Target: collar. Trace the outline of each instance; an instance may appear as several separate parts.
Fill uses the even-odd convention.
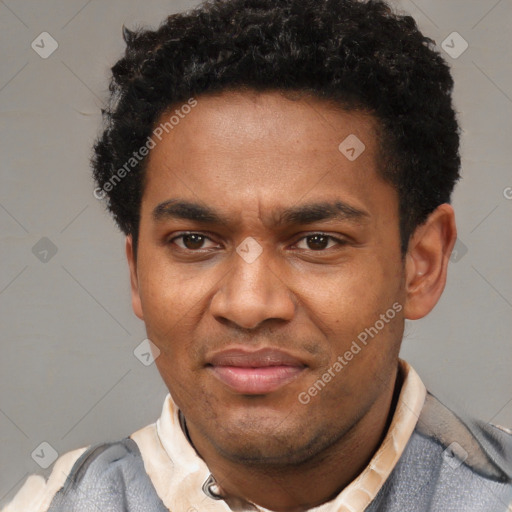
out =
[[[186,436],[184,426],[181,422],[179,410],[168,393],[165,398],[161,415],[157,422],[138,431],[130,437],[136,441],[141,452],[145,468],[160,498],[168,509],[177,512],[218,511],[231,512],[232,510],[225,501],[218,496],[219,490],[206,464],[198,455]],[[393,417],[387,433],[379,448],[364,470],[332,500],[310,510],[312,512],[351,512],[364,510],[374,498],[391,473],[403,452],[415,428],[426,397],[426,388],[415,370],[405,361],[399,359],[399,370],[404,378]],[[272,512],[249,502],[242,506],[238,503],[235,510]]]

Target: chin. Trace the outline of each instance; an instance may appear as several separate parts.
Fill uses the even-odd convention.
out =
[[[229,460],[246,465],[283,467],[305,463],[315,457],[325,448],[331,445],[330,436],[320,433],[306,432],[302,424],[287,428],[283,425],[284,421],[279,424],[274,421],[268,422],[257,422],[246,416],[246,424],[234,423],[227,422],[211,436],[209,436],[211,443],[215,446],[216,450]]]

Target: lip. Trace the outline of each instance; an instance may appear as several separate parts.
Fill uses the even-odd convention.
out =
[[[214,354],[208,362],[207,367],[211,369],[213,375],[226,385],[233,391],[241,394],[262,395],[270,393],[284,386],[297,378],[307,366],[302,361],[288,353],[277,349],[266,348],[255,351],[250,351],[233,348]]]

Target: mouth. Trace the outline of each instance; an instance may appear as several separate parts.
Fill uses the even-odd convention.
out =
[[[290,354],[277,349],[266,348],[255,351],[249,351],[241,349],[230,349],[215,354],[209,361],[207,365],[214,376],[233,391],[240,394],[257,395],[262,395],[270,393],[286,385],[296,379],[306,368],[305,364]]]

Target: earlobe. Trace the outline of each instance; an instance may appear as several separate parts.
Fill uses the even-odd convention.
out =
[[[439,299],[445,287],[449,259],[457,237],[453,207],[448,204],[442,204],[432,212],[424,223],[416,229],[410,240],[406,256],[405,275],[406,298],[404,312],[405,318],[412,320],[424,317],[432,310]]]
[[[133,240],[131,235],[126,236],[126,244],[125,246],[127,259],[129,267],[130,277],[131,292],[132,302],[132,308],[136,316],[142,320],[144,320],[140,296],[139,291],[139,284],[137,272],[137,266],[134,255]]]

